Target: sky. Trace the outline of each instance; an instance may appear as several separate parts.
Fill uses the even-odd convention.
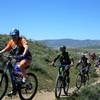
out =
[[[34,40],[54,39],[64,39],[68,38],[73,39],[78,39],[82,40],[87,39],[100,39],[100,0],[0,0],[0,34],[9,34],[10,30],[14,27],[20,30],[20,34],[26,37],[27,38]]]

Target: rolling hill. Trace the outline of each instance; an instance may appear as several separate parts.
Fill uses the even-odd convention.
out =
[[[58,48],[59,46],[64,45],[68,48],[81,48],[86,47],[93,48],[91,47],[96,48],[100,48],[100,40],[81,40],[67,39],[59,39],[55,40],[56,39],[52,40],[44,40],[40,41],[41,43],[46,45],[46,46],[54,48]]]

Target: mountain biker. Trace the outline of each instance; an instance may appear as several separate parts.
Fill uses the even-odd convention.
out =
[[[84,53],[81,57],[81,58],[78,63],[77,62],[76,68],[81,67],[80,70],[81,68],[82,73],[84,73],[88,74],[91,64],[90,64],[88,59]],[[80,65],[82,66],[79,66]]]
[[[29,66],[31,62],[32,58],[31,54],[29,50],[28,44],[26,40],[27,39],[22,38],[20,35],[20,33],[18,29],[15,28],[14,27],[10,33],[10,36],[13,38],[8,42],[6,47],[0,51],[0,55],[1,54],[8,51],[14,50],[15,55],[18,57],[18,61],[17,62],[14,66],[15,69],[20,69],[22,73],[23,78],[22,81],[23,82],[25,82],[27,75],[26,74],[26,70],[27,66]],[[13,95],[17,94],[16,93],[15,86],[13,83],[14,87],[13,85],[13,89],[11,93]]]
[[[100,69],[100,56],[99,56],[96,62],[96,67]]]
[[[70,82],[70,80],[69,80],[69,69],[70,69],[70,64],[71,64],[71,61],[68,52],[66,52],[66,46],[62,46],[60,48],[61,53],[59,55],[58,54],[56,58],[53,60],[53,62],[50,64],[54,66],[55,62],[59,59],[61,66],[63,66],[63,67],[65,66],[65,72],[66,72],[66,75],[68,77],[68,82]],[[63,65],[65,65],[63,66]],[[67,67],[67,68],[66,68]]]

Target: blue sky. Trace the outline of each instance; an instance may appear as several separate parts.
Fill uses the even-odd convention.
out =
[[[30,38],[34,40],[53,39],[67,38],[78,39],[100,39],[100,0],[0,0],[0,34],[7,33],[9,33],[11,29],[11,28],[15,27],[19,29],[21,34],[28,38]]]

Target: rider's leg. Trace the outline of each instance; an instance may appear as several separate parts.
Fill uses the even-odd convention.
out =
[[[23,80],[24,82],[27,76],[26,72],[26,68],[29,64],[30,66],[31,61],[29,60],[24,60],[26,59],[22,60],[21,60],[18,65],[20,68],[22,72],[23,76]]]

